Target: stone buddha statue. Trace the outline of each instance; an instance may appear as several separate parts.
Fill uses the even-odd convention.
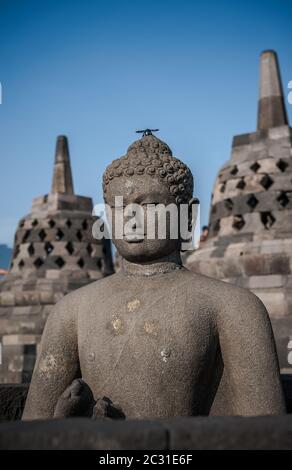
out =
[[[77,415],[116,418],[158,418],[180,416],[208,415],[223,374],[230,390],[229,405],[234,415],[260,415],[285,413],[285,408],[273,335],[267,311],[261,301],[249,291],[223,282],[190,272],[182,266],[180,254],[182,239],[179,233],[177,237],[172,237],[168,218],[165,237],[158,237],[155,217],[155,237],[148,237],[149,224],[144,224],[142,236],[124,233],[117,238],[113,229],[113,241],[123,260],[123,269],[117,273],[74,291],[57,303],[47,321],[24,412],[23,419],[41,419]],[[189,208],[196,202],[193,198],[193,177],[186,165],[172,155],[170,148],[148,131],[142,138],[131,145],[125,156],[113,161],[105,171],[103,179],[105,200],[113,215],[117,212],[116,197],[123,198],[123,205],[136,204],[143,209],[146,218],[145,206],[173,205],[180,211],[181,206],[187,204]]]

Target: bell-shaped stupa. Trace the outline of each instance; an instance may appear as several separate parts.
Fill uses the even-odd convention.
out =
[[[92,235],[92,226],[97,217],[92,216],[93,206],[91,198],[80,196],[74,194],[67,137],[59,136],[57,140],[52,187],[50,193],[33,200],[31,212],[20,221],[15,236],[13,255],[8,275],[0,283],[0,335],[2,346],[2,363],[0,367],[0,382],[13,383],[28,382],[31,376],[39,343],[46,319],[53,305],[66,294],[73,290],[112,273],[113,269],[110,240],[96,241]]]
[[[217,177],[212,198],[209,225],[209,234],[207,239],[198,250],[188,256],[186,264],[192,270],[251,289],[264,303],[270,315],[276,338],[281,368],[292,371],[288,356],[289,352],[288,345],[292,338],[292,130],[288,124],[277,56],[274,51],[263,51],[260,60],[260,83],[258,109],[258,126],[256,132],[237,136],[233,139],[231,159],[221,168]]]

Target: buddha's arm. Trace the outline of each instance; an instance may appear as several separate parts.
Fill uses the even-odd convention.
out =
[[[23,415],[23,419],[27,420],[34,419],[44,419],[53,417],[55,407],[58,399],[65,389],[79,374],[79,366],[75,314],[74,316],[74,307],[67,306],[66,298],[57,304],[49,316],[43,334],[39,354],[35,367]]]
[[[281,384],[277,357],[273,333],[267,311],[259,299],[248,291],[238,289],[226,296],[224,306],[218,316],[218,328],[220,344],[226,377],[229,383],[231,405],[232,413],[236,415],[261,415],[285,413],[285,406]]]

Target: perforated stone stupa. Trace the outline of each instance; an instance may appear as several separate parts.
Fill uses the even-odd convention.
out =
[[[35,360],[37,347],[50,309],[65,294],[113,272],[111,249],[109,240],[100,242],[93,239],[91,230],[96,217],[92,216],[93,204],[91,198],[74,195],[67,138],[59,135],[57,142],[52,186],[50,194],[34,199],[31,212],[20,221],[15,236],[13,255],[9,273],[0,283],[0,334],[2,345],[2,364],[0,368],[0,382],[12,383],[29,382]]]
[[[277,57],[274,51],[264,51],[260,59],[260,93],[258,107],[258,124],[256,132],[235,136],[233,140],[231,158],[221,169],[216,180],[211,205],[208,240],[200,248],[188,257],[187,266],[192,270],[251,289],[264,303],[270,315],[276,338],[281,368],[292,372],[292,367],[288,362],[288,343],[292,338],[292,130],[288,124]]]

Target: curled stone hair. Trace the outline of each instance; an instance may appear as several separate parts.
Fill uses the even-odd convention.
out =
[[[178,159],[172,156],[172,152],[169,146],[153,135],[145,135],[142,139],[135,141],[128,149],[126,155],[113,161],[106,169],[103,176],[103,187],[105,199],[109,182],[114,178],[124,176],[130,177],[134,175],[141,175],[146,174],[157,177],[168,186],[170,192],[174,197],[177,204],[188,203],[192,197],[193,191],[193,177],[191,172],[187,166]]]

